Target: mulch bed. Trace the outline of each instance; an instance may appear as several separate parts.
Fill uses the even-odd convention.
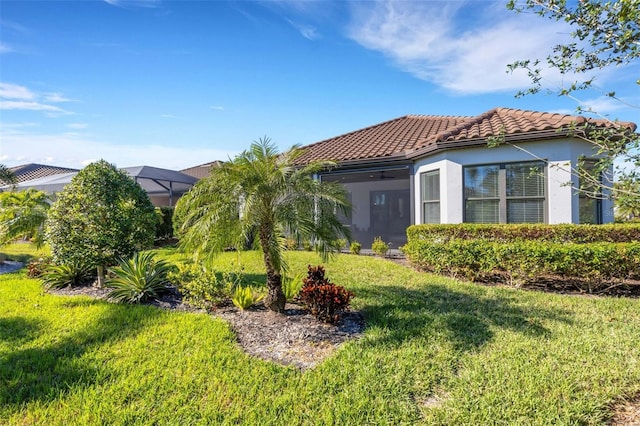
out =
[[[612,408],[614,414],[612,419],[609,424],[612,426],[634,426],[640,425],[640,393],[632,399],[615,404]]]
[[[260,304],[250,309],[243,311],[231,305],[216,309],[211,314],[227,321],[237,337],[238,343],[245,352],[256,357],[288,366],[293,366],[303,370],[313,367],[332,354],[342,343],[361,336],[365,327],[364,317],[358,312],[345,312],[337,325],[323,324],[296,304],[287,304],[284,314],[272,312]],[[205,311],[184,303],[178,292],[171,292],[160,299],[146,303],[164,309],[205,313]],[[83,295],[99,299],[105,299],[109,290],[91,285],[48,290],[52,294],[72,296]]]
[[[239,344],[246,352],[254,356],[286,365],[295,366],[302,370],[313,367],[330,355],[344,342],[361,336],[365,326],[364,316],[357,312],[345,312],[338,324],[334,325],[322,323],[295,304],[286,304],[285,313],[281,314],[266,309],[263,305],[259,305],[249,310],[242,311],[236,308],[223,308],[214,312],[214,315],[227,320],[238,337]]]

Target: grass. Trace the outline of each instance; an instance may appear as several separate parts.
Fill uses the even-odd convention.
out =
[[[29,243],[15,243],[0,247],[0,253],[5,254],[8,260],[19,261],[25,263],[32,259],[36,259],[43,256],[50,256],[50,251],[48,247],[44,246],[39,249],[33,244]]]
[[[169,312],[147,306],[120,306],[83,297],[61,297],[43,293],[38,281],[25,278],[24,271],[0,276],[0,419],[9,424],[197,424],[534,424],[602,424],[611,416],[611,403],[640,391],[640,300],[567,296],[481,286],[416,272],[382,259],[342,254],[326,265],[328,279],[356,293],[352,307],[363,312],[368,326],[362,339],[348,343],[317,367],[304,373],[244,355],[234,342],[234,336],[225,322],[204,314]],[[321,262],[312,252],[296,252],[289,255],[291,273],[306,271],[306,265]],[[239,260],[252,279],[263,277],[260,253],[243,253]],[[237,267],[237,254],[225,253],[213,261],[222,271]],[[161,252],[171,262],[182,257],[169,249]]]

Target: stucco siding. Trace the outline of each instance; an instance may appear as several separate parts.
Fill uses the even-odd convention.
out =
[[[415,223],[422,223],[421,187],[420,174],[434,170],[440,170],[440,211],[441,223],[462,223],[464,219],[464,193],[463,170],[464,166],[497,164],[543,160],[546,164],[546,220],[548,224],[571,223],[579,223],[578,177],[573,172],[581,156],[594,157],[591,144],[573,139],[559,139],[549,141],[527,142],[520,146],[504,145],[493,148],[481,147],[448,151],[417,160],[414,165],[415,202],[414,207]],[[602,203],[602,219],[605,224],[613,221],[613,206],[611,201],[604,199]]]

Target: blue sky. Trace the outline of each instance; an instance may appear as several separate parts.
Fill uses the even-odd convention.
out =
[[[252,141],[267,135],[283,150],[294,144],[307,144],[408,114],[451,115],[477,115],[497,106],[573,113],[577,102],[548,93],[516,99],[513,94],[529,83],[524,73],[506,74],[506,65],[514,60],[545,56],[551,46],[567,39],[568,27],[531,15],[509,12],[502,1],[234,1],[93,0],[77,1],[0,0],[0,162],[10,166],[32,162],[79,168],[101,157],[121,167],[144,165],[179,169],[215,160],[226,160],[249,146]],[[640,69],[637,65],[599,73],[597,82],[603,93],[614,90],[628,102],[640,105],[640,96],[636,83]],[[598,91],[579,94],[580,101],[611,117],[640,123],[638,110],[603,98]],[[547,87],[558,88],[564,83],[558,75],[550,71],[544,75]]]

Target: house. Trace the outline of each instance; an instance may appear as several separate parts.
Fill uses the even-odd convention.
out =
[[[222,162],[218,160],[215,161],[195,166],[180,170],[180,172],[193,177],[199,180],[209,176],[212,168],[216,168],[221,166]]]
[[[198,179],[188,175],[176,171],[148,166],[135,166],[121,169],[136,181],[146,192],[154,206],[173,206],[179,197],[185,193],[196,183]],[[19,181],[14,187],[18,190],[23,190],[28,188],[32,188],[49,193],[53,193],[60,192],[72,179],[77,174],[77,170],[70,169],[67,172],[46,174],[32,179]]]
[[[32,163],[27,164],[11,167],[10,170],[14,175],[16,179],[16,183],[19,183],[54,175],[77,172],[79,171],[77,169]]]
[[[568,115],[503,108],[497,108],[475,117],[408,115],[305,146],[303,155],[297,160],[301,164],[314,160],[335,160],[340,166],[319,174],[319,180],[343,183],[348,191],[353,207],[351,216],[342,218],[343,222],[351,228],[353,238],[367,247],[377,235],[396,248],[406,242],[406,228],[412,224],[433,223],[607,223],[613,221],[612,200],[588,198],[576,191],[580,184],[576,175],[571,172],[581,157],[592,158],[596,156],[593,145],[579,137],[571,128],[573,123],[598,128],[612,125],[608,121]],[[498,147],[488,148],[488,141],[493,137],[500,137],[503,141]],[[632,123],[619,123],[634,132],[637,126]]]

